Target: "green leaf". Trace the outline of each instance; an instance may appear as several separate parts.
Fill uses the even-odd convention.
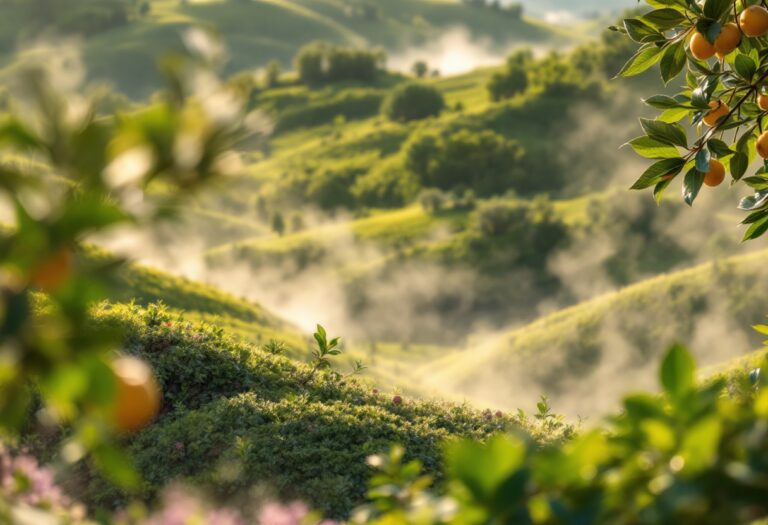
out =
[[[660,64],[661,77],[666,85],[673,79],[678,76],[683,69],[686,63],[685,42],[681,41],[667,47],[667,48],[662,57]]]
[[[624,19],[623,24],[628,36],[634,41],[638,43],[660,42],[665,40],[664,35],[652,27],[646,24],[641,19]]]
[[[697,422],[686,429],[680,452],[684,462],[684,471],[688,474],[696,474],[709,467],[716,461],[722,430],[722,424],[716,415],[711,415]]]
[[[751,81],[757,70],[757,66],[755,62],[749,57],[743,54],[738,54],[735,59],[734,66],[738,74],[747,81]]]
[[[695,363],[693,358],[689,352],[681,345],[675,344],[668,351],[662,362],[660,374],[660,380],[665,392],[673,399],[679,400],[689,392],[694,386]]]
[[[728,13],[731,7],[731,0],[706,0],[704,4],[703,11],[704,15],[709,18],[715,20],[719,20],[727,13]]]
[[[671,183],[673,179],[666,179],[658,183],[654,188],[653,192],[654,198],[657,204],[660,204],[663,194],[666,189]]]
[[[682,108],[686,108],[690,109],[690,106],[687,106],[674,98],[666,95],[654,95],[643,101],[646,104],[652,107],[659,109]]]
[[[705,36],[708,41],[713,44],[719,35],[722,28],[721,24],[713,20],[709,19],[700,19],[696,25],[696,30],[700,33]]]
[[[673,28],[679,25],[686,20],[684,14],[677,10],[670,8],[662,8],[650,12],[644,15],[640,18],[644,23],[652,27],[661,31],[665,31]]]
[[[763,207],[768,203],[768,190],[757,191],[753,196],[744,197],[740,202],[737,208],[744,211],[753,211]]]
[[[745,154],[741,152],[736,152],[730,161],[730,168],[732,175],[735,180],[739,180],[744,175],[748,168],[749,163],[749,159]]]
[[[640,119],[641,126],[647,135],[654,139],[685,148],[687,148],[687,136],[684,128],[678,124],[670,124],[656,120]]]
[[[730,149],[726,143],[721,140],[713,138],[708,141],[707,144],[708,149],[719,159],[727,157],[734,154],[734,151]]]
[[[687,172],[684,179],[682,190],[683,198],[686,203],[691,207],[700,190],[706,174],[700,172],[694,167]]]
[[[493,505],[497,493],[503,485],[523,464],[525,456],[525,445],[513,436],[500,435],[491,439],[485,444],[468,440],[453,443],[449,445],[446,453],[447,467],[453,477],[467,489],[474,499],[486,505]]]
[[[638,155],[640,155],[646,158],[655,159],[675,158],[680,156],[677,148],[666,143],[655,140],[647,136],[642,136],[632,140],[628,143]]]
[[[702,173],[706,174],[710,170],[711,153],[708,148],[704,147],[697,154],[695,160],[695,165],[697,170]]]
[[[757,220],[748,227],[744,235],[743,240],[744,241],[755,239],[763,235],[768,229],[768,214]]]
[[[657,184],[662,181],[664,177],[672,177],[680,172],[685,164],[685,160],[679,157],[672,158],[660,160],[649,167],[633,185],[630,189],[644,189]]]
[[[657,63],[662,57],[663,48],[657,46],[653,44],[648,44],[640,48],[625,64],[616,76],[626,78],[635,76],[645,71]]]

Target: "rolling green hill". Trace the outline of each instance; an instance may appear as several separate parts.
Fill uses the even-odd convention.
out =
[[[352,507],[364,501],[365,483],[371,472],[365,461],[369,454],[385,451],[393,441],[406,446],[409,454],[422,460],[427,471],[441,480],[440,460],[443,441],[464,437],[483,439],[508,428],[522,431],[543,442],[560,440],[572,433],[572,427],[551,421],[547,428],[523,417],[479,412],[467,406],[405,398],[396,400],[391,393],[378,392],[352,378],[312,371],[309,367],[276,353],[240,342],[217,330],[181,321],[161,308],[114,305],[95,310],[94,322],[106,327],[118,327],[127,333],[124,350],[149,360],[161,381],[164,400],[160,420],[126,442],[145,481],[141,496],[151,498],[170,481],[182,479],[208,489],[213,496],[230,499],[252,495],[254,486],[267,485],[282,498],[300,498],[333,517],[345,517]],[[78,496],[97,506],[114,507],[124,500],[122,494],[81,464],[73,484]]]
[[[469,38],[481,40],[492,49],[502,52],[515,43],[543,45],[566,45],[574,36],[530,19],[518,20],[503,16],[491,10],[468,7],[458,1],[390,0],[376,3],[373,13],[360,13],[353,8],[359,3],[340,0],[194,0],[187,2],[176,0],[151,0],[149,13],[125,26],[112,29],[88,37],[83,44],[84,57],[91,79],[108,80],[133,98],[143,98],[156,89],[158,82],[155,66],[160,50],[172,50],[181,47],[180,34],[185,28],[196,25],[215,28],[222,36],[231,51],[228,70],[232,72],[261,67],[275,58],[288,67],[297,49],[308,42],[319,40],[358,47],[380,46],[395,54],[438,37],[443,32],[459,27],[466,29]],[[14,17],[9,4],[1,8],[6,11],[6,17]]]
[[[751,329],[751,325],[762,323],[768,308],[768,300],[755,283],[768,282],[765,264],[768,252],[762,252],[722,260],[654,278],[543,317],[528,325],[482,340],[478,338],[465,351],[453,353],[440,361],[432,361],[421,369],[422,377],[429,377],[427,384],[438,385],[447,392],[462,393],[480,402],[494,402],[508,407],[521,405],[523,399],[545,393],[553,398],[555,406],[574,414],[588,415],[602,412],[618,394],[629,389],[655,386],[654,370],[659,353],[671,342],[680,341],[690,345],[703,364],[713,365],[739,357],[758,347],[762,337]]]

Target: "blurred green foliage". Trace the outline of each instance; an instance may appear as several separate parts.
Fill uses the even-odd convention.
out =
[[[697,385],[693,358],[682,346],[672,346],[661,363],[659,379],[665,391],[660,397],[642,393],[625,397],[623,411],[608,419],[607,427],[584,432],[567,443],[541,447],[514,436],[497,436],[485,443],[470,441],[448,443],[445,458],[450,483],[444,497],[427,490],[429,479],[420,477],[419,463],[402,463],[402,449],[394,448],[389,456],[377,456],[368,461],[380,470],[370,483],[371,505],[359,509],[353,522],[384,524],[483,524],[500,523],[562,525],[633,524],[757,524],[768,515],[767,496],[768,392],[764,375],[757,369],[736,377],[727,391],[722,380]]]

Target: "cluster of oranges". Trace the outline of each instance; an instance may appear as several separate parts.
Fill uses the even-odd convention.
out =
[[[762,6],[753,5],[744,9],[739,17],[738,24],[731,22],[722,26],[719,34],[713,43],[704,35],[698,31],[693,33],[689,44],[691,53],[694,57],[700,60],[707,60],[716,55],[722,59],[736,49],[741,44],[742,33],[748,37],[759,37],[768,33],[768,9]]]
[[[743,10],[738,18],[738,24],[731,22],[723,25],[713,43],[702,33],[695,31],[690,39],[689,48],[692,55],[699,60],[707,60],[716,55],[722,60],[741,44],[742,35],[749,37],[760,37],[768,33],[768,9],[762,6],[752,5]],[[730,107],[724,101],[713,101],[709,104],[710,110],[703,118],[704,124],[710,127],[716,126],[720,120],[730,114]],[[725,166],[719,161],[713,158],[710,163],[710,170],[705,176],[704,183],[709,186],[718,186],[725,180]],[[768,130],[757,139],[756,149],[759,155],[764,158],[768,159]],[[757,105],[764,111],[768,111],[768,94],[759,94],[757,98]]]

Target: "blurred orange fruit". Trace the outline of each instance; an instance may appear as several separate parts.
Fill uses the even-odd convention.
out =
[[[112,418],[114,426],[121,432],[134,432],[148,425],[155,418],[159,411],[161,402],[161,392],[151,368],[143,361],[134,357],[120,357],[112,362],[112,369],[114,373],[116,382],[116,393],[112,410]]]
[[[57,289],[71,276],[73,267],[74,255],[70,248],[66,247],[60,249],[47,259],[33,269],[30,276],[30,280],[31,284],[45,291],[51,292]]]

